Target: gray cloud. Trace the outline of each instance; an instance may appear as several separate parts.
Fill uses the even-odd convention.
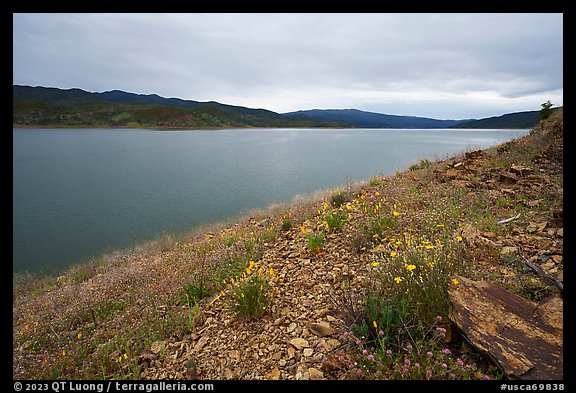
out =
[[[283,112],[311,108],[355,108],[386,113],[448,118],[484,117],[515,111],[539,109],[539,104],[549,99],[562,106],[563,94],[563,14],[15,14],[13,18],[13,79],[15,84],[43,85],[64,88],[76,87],[91,91],[118,89],[139,93],[156,93],[163,96],[205,101],[210,100]]]

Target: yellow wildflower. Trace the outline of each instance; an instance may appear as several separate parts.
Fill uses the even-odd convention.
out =
[[[373,324],[374,328],[377,328],[378,326],[376,321],[373,321]]]
[[[380,196],[380,194],[377,190],[375,193],[375,196]]]
[[[81,339],[83,337],[82,333],[78,333],[77,336],[78,339]]]
[[[462,236],[458,236],[460,235],[456,236],[456,240],[459,242],[461,242],[463,240]]]
[[[372,261],[372,266],[375,267],[377,267],[379,264],[379,262],[374,261],[373,263]]]
[[[403,279],[402,277],[395,277],[394,280],[396,283],[400,283]]]
[[[393,215],[396,217],[400,215],[399,214],[397,211],[393,211]]]
[[[394,257],[398,255],[399,254],[395,251],[392,251],[390,254],[391,257]]]
[[[451,281],[453,282],[451,283],[458,284],[459,284],[459,280],[455,278],[454,277]]]
[[[409,264],[405,266],[408,271],[412,271],[412,270],[416,269],[416,266],[413,264]]]

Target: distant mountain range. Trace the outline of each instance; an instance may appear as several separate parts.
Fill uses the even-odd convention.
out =
[[[392,115],[363,111],[355,109],[328,109],[324,110],[314,109],[287,113],[283,116],[290,117],[300,117],[304,116],[313,119],[329,121],[335,121],[350,124],[355,127],[364,128],[446,128],[471,120],[443,120],[421,117]]]
[[[255,109],[224,104],[212,101],[202,102],[177,98],[165,98],[154,94],[144,95],[115,90],[98,93],[89,92],[79,89],[64,89],[13,85],[13,127],[118,127],[167,128],[220,128],[253,127],[319,127],[344,128],[530,128],[538,123],[540,116],[539,111],[513,113],[484,119],[443,120],[421,117],[392,115],[349,109],[306,110],[281,114],[263,109]]]

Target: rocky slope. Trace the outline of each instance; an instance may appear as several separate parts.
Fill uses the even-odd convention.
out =
[[[197,321],[197,327],[192,333],[154,343],[149,353],[142,355],[144,367],[141,377],[146,379],[183,378],[195,377],[205,379],[330,379],[347,378],[346,367],[338,362],[337,354],[347,352],[354,344],[346,333],[349,328],[335,308],[334,293],[339,289],[346,291],[356,290],[361,291],[369,276],[371,259],[369,253],[357,253],[351,246],[349,233],[330,234],[321,253],[311,256],[296,228],[281,235],[264,253],[261,262],[267,268],[271,267],[280,274],[279,294],[268,318],[255,322],[240,321],[225,307],[220,294],[203,305]],[[539,298],[559,293],[549,280],[529,273],[520,266],[519,259],[511,262],[510,255],[521,255],[551,276],[563,282],[563,242],[562,171],[563,153],[562,126],[555,125],[545,130],[536,130],[524,140],[510,142],[491,150],[471,152],[436,164],[425,172],[406,172],[391,179],[377,190],[385,195],[402,195],[404,190],[416,184],[426,185],[430,190],[438,188],[459,188],[468,190],[465,198],[488,198],[505,210],[520,212],[495,222],[494,231],[481,230],[475,222],[464,223],[460,233],[470,247],[478,249],[478,275],[530,297]],[[534,155],[530,162],[510,162],[510,166],[503,166],[503,160],[513,160],[519,149],[532,148],[539,138],[548,139],[548,146]],[[375,188],[363,190],[367,194],[374,193]]]

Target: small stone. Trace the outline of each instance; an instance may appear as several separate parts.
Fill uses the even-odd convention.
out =
[[[324,379],[324,375],[322,371],[312,367],[307,370],[307,371],[311,380],[319,380]]]
[[[295,354],[295,349],[292,347],[288,347],[287,350],[288,359],[290,359],[294,358]]]
[[[270,375],[270,379],[273,380],[278,380],[280,377],[280,370],[276,367],[275,367],[271,370]]]
[[[224,375],[225,379],[231,380],[229,379],[234,379],[234,374],[233,370],[226,368],[224,371]]]
[[[330,338],[326,340],[325,345],[326,350],[330,352],[331,351],[337,348],[341,345],[341,342],[339,340],[331,338]]]
[[[307,372],[301,373],[303,372],[297,372],[295,376],[295,379],[298,380],[309,380],[309,373]]]
[[[232,350],[230,351],[229,352],[229,358],[234,359],[232,360],[239,361],[240,359],[240,355],[238,350]]]
[[[517,247],[509,246],[505,246],[504,248],[503,246],[500,252],[500,255],[504,256],[504,255],[512,253],[517,253],[518,249]]]
[[[280,365],[278,366],[284,367],[287,363],[285,359],[280,359],[278,364]]]
[[[162,351],[166,349],[166,343],[167,342],[158,340],[158,341],[153,342],[151,346],[151,351],[156,354],[158,354]]]
[[[510,172],[504,172],[499,174],[499,181],[505,183],[516,183],[518,180],[517,176],[514,174]]]
[[[194,347],[194,351],[197,352],[201,351],[201,350],[208,341],[208,337],[204,336],[202,336],[195,345]]]
[[[534,169],[522,165],[512,164],[510,170],[511,172],[520,176],[523,177],[534,173]]]
[[[313,349],[311,348],[306,348],[303,350],[303,354],[305,357],[309,357],[312,356],[313,352]]]
[[[290,333],[296,329],[297,325],[297,324],[293,322],[291,323],[290,323],[287,329],[287,332]]]
[[[542,199],[538,199],[536,200],[531,200],[526,202],[527,206],[532,208],[537,207],[539,207],[542,203]]]
[[[551,259],[550,259],[545,262],[545,263],[541,265],[542,270],[543,270],[546,272],[554,272],[551,270],[555,269],[555,264],[553,260]]]
[[[545,221],[544,222],[532,223],[528,225],[526,229],[527,229],[528,233],[543,232],[546,228],[549,222]]]
[[[295,338],[291,340],[290,341],[289,343],[299,350],[303,348],[308,348],[309,346],[309,345],[308,341],[302,338]]]
[[[307,328],[319,337],[328,336],[332,335],[334,332],[333,328],[331,327],[329,323],[325,322],[321,322],[317,323],[311,323],[307,324]]]

